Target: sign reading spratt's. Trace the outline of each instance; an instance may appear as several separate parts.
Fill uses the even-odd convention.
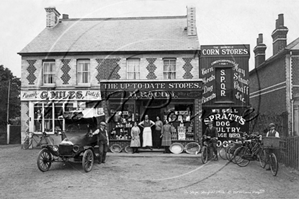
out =
[[[48,100],[84,100],[82,101],[89,100],[101,100],[101,94],[100,90],[33,90],[35,91],[29,90],[31,91],[21,91],[21,101],[28,101],[37,100],[41,101]]]

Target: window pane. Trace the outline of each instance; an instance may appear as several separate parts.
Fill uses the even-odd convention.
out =
[[[130,79],[139,79],[140,77],[140,60],[138,59],[127,59],[127,78]]]
[[[34,106],[34,132],[41,132],[42,130],[42,117],[43,119],[42,112],[42,104],[40,103],[36,104]]]
[[[90,61],[88,60],[78,60],[77,63],[77,83],[89,83],[89,71]]]

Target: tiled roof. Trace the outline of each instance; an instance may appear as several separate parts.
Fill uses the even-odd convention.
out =
[[[62,19],[61,22],[51,29],[46,28],[23,49],[19,54],[26,53],[64,52],[89,52],[104,51],[108,52],[119,51],[153,51],[198,50],[199,48],[198,36],[188,36],[186,28],[187,24],[187,16],[175,16],[173,17],[148,17],[130,18],[80,19]]]
[[[288,45],[286,48],[286,49],[293,50],[299,50],[299,38],[296,39],[292,42],[289,44]]]

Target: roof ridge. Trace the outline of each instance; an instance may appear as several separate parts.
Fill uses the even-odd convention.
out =
[[[119,17],[101,18],[76,18],[60,19],[60,21],[89,21],[106,20],[139,20],[156,19],[170,19],[183,18],[187,18],[187,16],[186,15],[182,15],[180,16],[155,16],[137,17]]]

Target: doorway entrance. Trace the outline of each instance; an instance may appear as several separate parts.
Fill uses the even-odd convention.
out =
[[[149,119],[155,122],[157,121],[157,117],[159,117],[160,120],[163,121],[163,107],[165,103],[166,105],[166,100],[158,100],[156,99],[152,101],[151,104],[148,104],[149,102],[148,100],[141,100],[137,102],[137,104],[139,108],[139,115],[141,116],[141,120],[143,120],[145,115],[148,115]],[[152,132],[152,136],[153,148],[161,148],[161,131],[156,129],[156,127],[155,125],[151,128]],[[147,107],[147,103],[149,108],[145,108]]]

